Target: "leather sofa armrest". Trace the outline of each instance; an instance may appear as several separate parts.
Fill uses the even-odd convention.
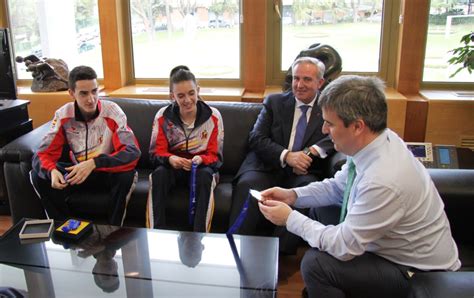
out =
[[[468,169],[434,169],[430,168],[428,171],[431,177],[437,188],[438,192],[442,195],[457,196],[461,196],[465,197],[474,198],[474,170]]]
[[[458,244],[474,245],[474,234],[469,227],[472,226],[472,211],[474,207],[474,170],[466,169],[427,169],[445,205],[445,211],[449,220],[453,237]]]
[[[326,168],[324,169],[325,171],[326,177],[331,178],[329,177],[334,177],[335,173],[340,170],[345,163],[347,158],[348,157],[344,154],[340,152],[337,152],[331,156],[327,158],[325,165]]]
[[[44,136],[47,133],[50,126],[50,121],[24,135],[20,137],[9,143],[0,149],[0,161],[5,162],[14,162],[31,161],[32,156],[39,146]]]

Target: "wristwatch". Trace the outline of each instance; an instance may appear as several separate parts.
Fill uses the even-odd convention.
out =
[[[307,155],[308,156],[313,157],[313,154],[311,152],[309,147],[307,147],[303,149],[303,153]]]

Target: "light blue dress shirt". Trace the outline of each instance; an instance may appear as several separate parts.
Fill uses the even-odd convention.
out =
[[[287,229],[306,240],[311,246],[327,252],[340,260],[348,260],[367,252],[372,252],[393,262],[423,270],[457,270],[460,266],[457,247],[452,237],[448,220],[444,210],[444,205],[427,171],[406,147],[405,143],[392,130],[386,129],[373,141],[353,156],[357,174],[349,198],[347,214],[345,221],[335,226],[330,225],[326,226],[303,215],[297,211],[292,211],[287,221]],[[295,207],[305,208],[332,205],[341,205],[347,177],[347,164],[332,178],[303,187],[294,189],[297,195]]]

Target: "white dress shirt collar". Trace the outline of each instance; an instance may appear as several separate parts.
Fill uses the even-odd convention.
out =
[[[296,103],[295,108],[298,108],[303,105],[309,105],[311,109],[315,103],[316,100],[318,96],[318,92],[310,103],[306,104],[300,100],[295,96],[295,99]]]
[[[352,155],[352,159],[356,167],[356,172],[362,171],[368,167],[371,163],[377,154],[378,148],[384,144],[384,142],[388,140],[388,129],[385,130],[371,142],[353,156]]]

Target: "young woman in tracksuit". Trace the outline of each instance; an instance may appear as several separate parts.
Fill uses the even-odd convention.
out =
[[[173,103],[159,110],[156,115],[154,121],[149,153],[155,169],[150,176],[150,189],[147,204],[147,225],[151,228],[161,228],[166,227],[166,201],[172,188],[178,185],[189,188],[190,195],[195,190],[195,202],[183,216],[188,217],[194,231],[209,232],[214,207],[213,190],[216,185],[218,176],[218,170],[223,160],[222,153],[224,132],[222,118],[218,110],[209,106],[199,98],[199,87],[196,82],[195,76],[183,65],[172,69],[170,80],[170,93]],[[194,188],[189,184],[194,171],[195,179]],[[193,172],[193,163],[195,168]]]

